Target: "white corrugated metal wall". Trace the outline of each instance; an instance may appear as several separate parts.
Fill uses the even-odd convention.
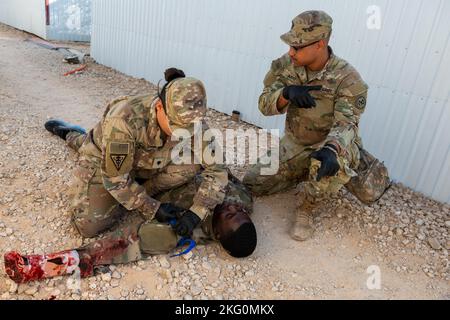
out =
[[[368,108],[360,125],[366,148],[385,161],[395,179],[438,200],[450,203],[450,105],[449,101],[450,83],[450,0],[282,0],[188,0],[94,0],[93,8],[92,54],[97,61],[131,75],[145,78],[155,83],[162,78],[164,69],[171,66],[183,68],[188,74],[203,79],[207,87],[210,106],[229,114],[234,108],[242,111],[244,120],[268,128],[283,128],[285,117],[262,117],[257,108],[258,97],[262,89],[262,81],[272,62],[289,49],[279,40],[279,36],[290,28],[292,18],[304,10],[321,9],[332,15],[335,21],[332,45],[336,53],[350,62],[358,69],[370,87]],[[380,9],[381,24],[379,29],[368,29],[367,22],[373,15],[374,5]]]
[[[43,38],[46,38],[46,25],[45,4],[45,0],[0,0],[0,22],[7,24],[16,28],[22,30],[35,34]]]

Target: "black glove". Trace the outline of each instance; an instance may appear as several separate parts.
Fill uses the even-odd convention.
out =
[[[174,219],[178,219],[177,218],[182,216],[182,213],[187,210],[175,206],[169,203],[165,203],[161,204],[155,216],[158,222],[163,223],[167,223]]]
[[[178,221],[174,228],[176,233],[180,236],[183,237],[188,237],[192,235],[193,231],[201,221],[201,220],[196,214],[189,210],[184,213],[184,214]]]
[[[336,175],[340,171],[340,166],[337,160],[337,151],[335,147],[327,144],[324,148],[311,154],[311,157],[321,162],[321,166],[318,172],[317,177],[318,182],[324,177],[331,177]],[[336,151],[336,153],[331,150],[332,149]]]
[[[283,91],[282,94],[284,98],[300,108],[308,109],[316,107],[316,103],[314,99],[309,92],[315,90],[317,91],[322,89],[322,86],[286,86]]]

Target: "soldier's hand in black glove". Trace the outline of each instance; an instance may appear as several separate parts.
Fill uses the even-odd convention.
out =
[[[340,170],[340,166],[337,160],[337,151],[335,147],[331,145],[326,145],[324,148],[311,154],[311,157],[321,162],[321,166],[318,172],[317,179],[318,183],[322,178],[335,176]]]
[[[282,94],[285,99],[290,101],[293,104],[300,108],[307,109],[311,108],[316,107],[316,103],[314,99],[309,92],[312,91],[320,91],[322,88],[322,86],[286,86],[283,91]]]
[[[181,217],[183,212],[187,210],[175,206],[169,203],[164,203],[162,204],[161,204],[155,216],[158,222],[163,223],[167,223],[174,219]]]
[[[180,236],[183,237],[188,237],[192,235],[193,231],[201,221],[201,220],[196,214],[189,210],[184,213],[184,214],[178,221],[174,228],[176,233]]]

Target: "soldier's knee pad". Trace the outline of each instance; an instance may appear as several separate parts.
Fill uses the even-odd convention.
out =
[[[163,224],[155,222],[146,222],[141,225],[138,232],[140,247],[142,253],[151,255],[164,254],[168,253],[177,247],[178,239],[176,235],[171,226],[167,224]]]

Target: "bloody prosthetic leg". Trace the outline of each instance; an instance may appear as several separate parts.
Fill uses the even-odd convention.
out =
[[[106,239],[96,241],[82,248],[74,250],[70,250],[52,254],[44,255],[22,255],[16,252],[12,252],[6,253],[4,257],[6,274],[16,283],[23,283],[55,277],[59,276],[70,275],[79,270],[81,278],[85,278],[94,275],[94,267],[98,266],[136,261],[141,259],[140,251],[137,233],[137,225],[130,228],[125,228],[110,234]]]
[[[93,266],[89,255],[83,254],[76,250],[71,250],[47,255],[21,255],[16,252],[12,252],[6,253],[4,257],[5,263],[5,269],[8,276],[16,283],[22,283],[71,274],[79,269],[82,278],[93,274]]]

